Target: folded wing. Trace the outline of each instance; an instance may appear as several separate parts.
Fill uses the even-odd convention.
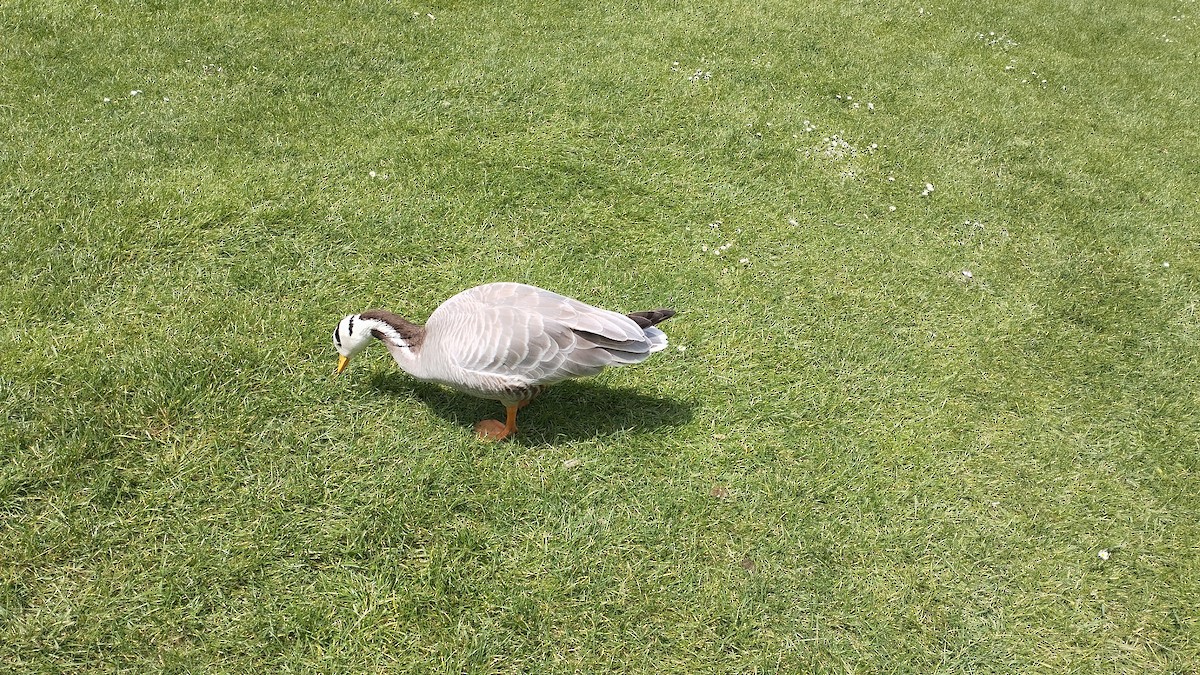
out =
[[[500,283],[476,287],[451,298],[430,317],[430,326],[439,321],[455,344],[450,351],[457,366],[467,371],[519,380],[530,385],[547,384],[569,378],[595,375],[608,366],[638,363],[666,346],[666,336],[652,325],[674,313],[667,310],[639,313],[633,317],[598,308],[552,292],[520,284]]]

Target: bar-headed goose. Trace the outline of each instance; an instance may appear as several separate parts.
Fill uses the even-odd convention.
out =
[[[507,421],[483,420],[474,427],[481,439],[501,440],[516,430],[516,412],[549,385],[565,379],[595,375],[608,366],[638,363],[667,346],[667,336],[654,326],[675,314],[670,308],[623,314],[590,306],[580,301],[533,286],[515,283],[491,283],[466,290],[441,303],[422,327],[386,310],[372,310],[344,317],[333,332],[333,341],[340,355],[336,373],[342,373],[351,357],[363,350],[375,338],[383,342],[401,369],[420,380],[439,383],[470,395],[499,401],[506,407]]]

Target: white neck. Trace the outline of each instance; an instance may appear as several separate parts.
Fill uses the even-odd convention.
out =
[[[367,324],[373,335],[383,343],[400,368],[411,375],[420,376],[419,346],[413,346],[411,338],[403,335],[389,324],[380,320],[365,318],[361,320]]]

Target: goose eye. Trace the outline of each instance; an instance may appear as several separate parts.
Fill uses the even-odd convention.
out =
[[[339,347],[341,346],[340,331],[340,326],[334,329],[333,338],[336,345]]]

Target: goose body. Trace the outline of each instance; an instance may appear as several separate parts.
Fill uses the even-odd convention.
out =
[[[350,358],[376,339],[383,342],[401,369],[417,379],[441,384],[477,397],[500,401],[509,413],[507,423],[487,419],[475,427],[482,437],[501,439],[514,431],[516,410],[525,405],[546,386],[566,379],[595,375],[606,367],[638,363],[668,346],[666,335],[655,325],[675,314],[671,309],[660,309],[626,315],[596,307],[547,290],[519,283],[492,283],[465,290],[442,303],[422,327],[386,310],[371,310],[343,318],[334,332],[334,342],[340,354],[338,373],[342,372]]]

